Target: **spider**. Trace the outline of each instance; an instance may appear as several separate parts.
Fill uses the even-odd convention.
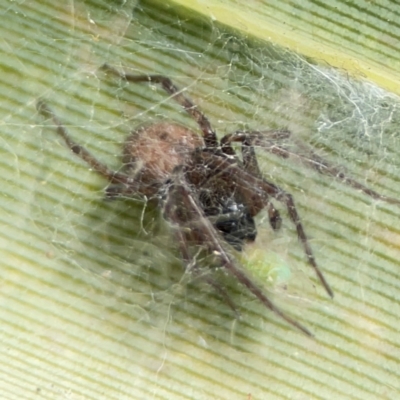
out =
[[[307,328],[278,308],[236,262],[229,251],[229,244],[240,252],[246,242],[255,241],[257,233],[254,217],[263,209],[267,208],[270,225],[274,231],[281,227],[281,217],[271,200],[273,199],[284,204],[305,252],[308,263],[313,269],[329,296],[333,297],[333,292],[317,264],[293,199],[292,195],[263,177],[259,168],[254,147],[259,146],[281,157],[297,156],[300,160],[320,173],[332,176],[376,199],[400,205],[399,200],[381,195],[345,175],[341,170],[325,161],[297,140],[297,144],[304,154],[293,154],[283,142],[291,136],[288,130],[238,131],[226,135],[219,141],[208,119],[199,109],[168,77],[160,75],[134,75],[122,73],[106,64],[100,67],[108,73],[128,82],[157,84],[195,120],[202,132],[202,136],[185,127],[173,122],[161,122],[142,127],[131,133],[125,142],[122,155],[123,167],[120,171],[113,171],[73,140],[62,123],[42,99],[37,101],[37,109],[43,116],[52,120],[58,132],[72,152],[89,164],[91,168],[109,181],[109,185],[106,189],[106,197],[112,199],[120,197],[139,196],[146,199],[156,199],[164,217],[170,224],[187,271],[198,274],[200,268],[192,251],[193,246],[199,246],[216,260],[216,264],[231,274],[269,309],[281,318],[307,335],[314,336]],[[237,308],[221,284],[207,276],[206,281],[214,287],[235,312]],[[241,144],[241,158],[237,155],[232,145],[235,141]]]

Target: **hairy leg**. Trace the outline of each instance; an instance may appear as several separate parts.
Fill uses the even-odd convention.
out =
[[[221,244],[221,238],[211,223],[206,217],[201,207],[196,198],[192,193],[182,174],[178,173],[173,178],[167,189],[167,195],[164,207],[164,214],[166,219],[175,225],[176,229],[180,229],[183,236],[186,232],[190,232],[192,239],[195,243],[202,244],[205,246],[210,254],[214,254],[219,260],[220,264],[254,295],[268,308],[288,323],[300,330],[308,336],[313,336],[310,331],[297,321],[286,314],[276,306],[252,280],[246,275],[244,271],[237,266]],[[181,208],[186,211],[181,213]]]
[[[290,131],[286,130],[269,130],[265,131],[239,131],[227,136],[227,143],[234,141],[236,137],[240,137],[245,136],[250,144],[277,155],[283,158],[290,158],[299,160],[303,164],[321,174],[330,176],[341,181],[345,184],[355,189],[363,192],[372,198],[378,200],[391,204],[400,205],[400,200],[398,199],[383,195],[369,188],[365,185],[352,178],[343,172],[343,168],[333,165],[328,161],[318,155],[307,145],[298,139],[294,138]]]
[[[259,167],[254,148],[251,135],[244,132],[235,132],[235,133],[226,135],[221,140],[221,150],[226,154],[232,156],[236,155],[231,143],[234,142],[238,142],[242,143],[242,158],[244,170],[262,180],[262,175]],[[273,203],[269,201],[266,205],[268,212],[270,225],[275,230],[280,229],[282,221],[279,211],[275,208]],[[262,208],[264,208],[266,204],[262,203]],[[257,214],[261,209],[254,212]]]
[[[330,296],[333,297],[333,292],[317,264],[310,245],[292,196],[274,184],[265,179],[254,176],[235,163],[221,157],[211,155],[207,165],[211,170],[215,171],[215,176],[217,176],[223,181],[229,181],[237,188],[247,200],[249,205],[255,204],[254,213],[262,209],[262,205],[267,206],[271,197],[281,202],[286,206],[290,218],[296,229],[298,237],[303,246],[308,262],[315,272],[322,285]]]
[[[129,176],[109,169],[106,164],[105,164],[100,161],[82,146],[75,142],[69,134],[67,130],[58,118],[42,99],[37,101],[37,109],[43,116],[52,120],[56,128],[57,133],[62,137],[71,151],[83,160],[95,171],[104,177],[113,184],[120,185],[121,190],[133,192],[135,191],[135,179]]]
[[[215,148],[218,146],[218,141],[215,132],[214,132],[208,119],[198,108],[192,101],[183,95],[183,91],[173,84],[170,78],[162,75],[139,75],[127,74],[120,72],[107,64],[104,64],[101,69],[129,82],[138,82],[157,83],[176,101],[180,104],[191,117],[196,121],[203,133],[204,140],[206,147]]]

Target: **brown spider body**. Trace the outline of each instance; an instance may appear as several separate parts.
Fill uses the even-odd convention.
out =
[[[265,206],[261,205],[257,211],[252,208],[253,200],[248,204],[240,186],[237,187],[231,179],[223,179],[224,170],[218,171],[218,167],[209,164],[219,158],[226,160],[233,164],[239,161],[221,152],[213,152],[202,151],[204,144],[202,139],[198,134],[186,127],[170,122],[162,122],[139,128],[131,133],[125,142],[123,148],[123,172],[130,176],[134,176],[136,184],[135,193],[150,199],[162,199],[161,188],[177,167],[184,166],[184,174],[188,184],[199,190],[199,199],[206,216],[212,218],[214,224],[228,242],[240,251],[245,241],[254,241],[256,237],[256,229],[253,217]],[[123,194],[129,194],[119,186],[111,184],[106,191],[109,198]],[[193,235],[186,239],[193,243]],[[196,244],[201,244],[196,240]]]
[[[256,230],[253,217],[267,206],[271,225],[275,230],[280,227],[280,215],[270,201],[270,196],[285,203],[307,254],[309,262],[330,295],[332,291],[316,264],[291,196],[262,178],[253,149],[253,141],[258,138],[259,132],[239,132],[223,137],[220,144],[208,120],[189,99],[184,96],[168,77],[157,75],[125,75],[106,65],[102,69],[130,82],[156,82],[193,117],[201,129],[203,137],[199,136],[191,130],[175,123],[164,122],[140,128],[129,136],[124,145],[122,158],[124,163],[122,171],[112,171],[85,148],[74,141],[58,118],[41,99],[36,105],[40,113],[52,119],[59,133],[73,153],[85,161],[98,173],[105,177],[110,183],[106,190],[106,198],[114,198],[138,195],[150,199],[157,199],[167,221],[171,223],[187,271],[197,274],[201,271],[191,247],[200,245],[217,259],[217,263],[233,275],[245,286],[266,306],[287,322],[311,336],[311,332],[301,324],[281,311],[245,273],[237,264],[221,242],[221,238],[240,251],[244,242],[256,240]],[[236,307],[220,283],[206,275],[205,279],[223,296],[232,309],[236,311]],[[242,142],[242,159],[236,156],[231,142]]]
[[[135,176],[138,183],[137,192],[149,198],[157,196],[158,192],[166,180],[172,173],[175,167],[186,164],[195,149],[203,145],[203,141],[199,135],[184,126],[168,122],[163,122],[139,128],[130,135],[124,143],[122,160],[124,166],[124,170],[128,175]]]
[[[294,155],[302,162],[320,173],[339,178],[348,185],[374,198],[393,204],[400,205],[399,200],[381,195],[349,177],[315,154],[299,141],[293,140],[303,154],[293,154],[283,142],[291,136],[287,130],[236,132],[225,136],[219,141],[207,118],[167,77],[159,75],[134,75],[124,74],[104,64],[103,69],[109,73],[129,82],[150,82],[158,84],[198,123],[202,136],[187,128],[172,122],[163,122],[140,128],[128,137],[123,148],[123,167],[121,171],[113,171],[73,140],[59,119],[43,101],[39,100],[37,106],[40,113],[52,119],[59,134],[71,150],[111,183],[106,190],[107,198],[114,198],[139,195],[148,199],[157,199],[166,220],[171,224],[172,230],[188,272],[198,274],[200,270],[193,247],[199,245],[216,259],[216,263],[234,276],[267,307],[287,322],[308,335],[313,336],[310,331],[294,319],[282,312],[248,276],[237,264],[223,243],[223,239],[238,250],[242,249],[243,243],[256,239],[256,227],[253,219],[262,209],[267,208],[271,227],[276,230],[281,226],[281,217],[270,200],[274,199],[284,204],[306,254],[307,260],[327,292],[333,298],[333,292],[317,265],[294,202],[291,195],[263,177],[257,163],[254,146],[261,146],[268,152],[287,158]],[[223,296],[233,310],[237,309],[223,287],[207,274],[204,278]],[[241,143],[241,157],[237,156],[232,146],[233,141]]]
[[[192,154],[182,171],[188,184],[192,186],[196,191],[199,203],[205,215],[212,223],[217,230],[221,233],[225,240],[237,250],[241,251],[244,244],[255,240],[256,236],[256,226],[253,218],[259,210],[255,213],[253,199],[248,197],[244,187],[233,180],[231,174],[237,166],[238,160],[225,154],[220,150],[208,150],[203,147],[198,147]]]

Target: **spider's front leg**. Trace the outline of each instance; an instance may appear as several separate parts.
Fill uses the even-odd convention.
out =
[[[230,156],[237,156],[232,146],[232,142],[240,142],[242,145],[241,149],[242,153],[242,159],[244,170],[256,177],[262,179],[262,175],[259,167],[254,148],[252,132],[243,132],[239,131],[225,136],[221,139],[221,148],[224,153]],[[263,209],[267,207],[270,225],[275,230],[279,230],[282,224],[282,220],[279,211],[275,208],[273,203],[269,201],[265,205],[265,201],[261,201],[258,206],[253,202],[253,216],[259,213]]]
[[[333,292],[317,264],[297,210],[293,199],[291,195],[267,180],[253,175],[248,172],[238,165],[220,157],[216,157],[208,163],[209,168],[213,170],[218,170],[219,177],[222,181],[231,182],[234,186],[240,190],[242,196],[246,201],[247,206],[254,217],[263,207],[268,206],[271,197],[285,204],[292,222],[295,226],[299,240],[302,244],[307,257],[308,262],[315,272],[322,285],[330,296],[333,297]]]
[[[173,83],[169,77],[161,75],[156,75],[152,74],[146,75],[142,75],[126,74],[119,71],[107,64],[105,64],[100,68],[108,73],[130,82],[158,83],[176,102],[180,104],[185,111],[196,121],[203,134],[204,141],[207,147],[212,148],[216,148],[218,143],[217,137],[208,119],[190,99],[183,94],[183,90],[181,90]]]
[[[188,245],[202,245],[211,254],[217,257],[221,266],[223,267],[251,292],[268,308],[281,318],[304,333],[309,336],[314,336],[311,332],[296,320],[287,315],[274,304],[263,292],[245,273],[242,269],[238,268],[233,260],[221,243],[221,237],[204,213],[197,198],[193,193],[181,172],[178,172],[172,177],[171,182],[166,189],[166,194],[164,202],[164,215],[166,219],[174,225],[174,229],[178,230],[177,238],[181,240],[180,246],[184,259],[190,260],[188,249]],[[217,290],[223,289],[222,295],[225,297],[226,291],[217,283]],[[231,308],[236,309],[233,303],[230,303]],[[210,282],[214,287],[214,281]]]
[[[135,179],[128,175],[111,170],[108,166],[100,161],[94,156],[84,147],[75,142],[70,135],[65,127],[62,123],[46,103],[42,100],[38,100],[37,105],[37,111],[46,118],[48,118],[52,120],[56,128],[57,133],[61,136],[70,150],[88,164],[91,168],[110,182],[110,187],[111,189],[109,198],[116,197],[122,194],[128,193],[132,194],[137,191],[137,187]]]
[[[383,195],[352,178],[344,172],[342,167],[331,164],[330,162],[317,154],[312,148],[302,141],[294,137],[289,130],[268,130],[264,131],[239,131],[226,136],[225,140],[228,144],[234,141],[241,141],[241,137],[246,137],[246,139],[251,146],[256,146],[268,152],[283,158],[291,158],[314,170],[320,174],[329,176],[340,181],[356,190],[360,190],[373,199],[400,206],[400,200],[392,197]]]
[[[223,286],[209,275],[209,271],[206,272],[206,275],[202,274],[201,268],[198,264],[196,258],[198,257],[190,255],[190,247],[188,239],[188,236],[190,236],[190,232],[186,231],[185,233],[180,229],[175,229],[175,235],[179,248],[183,260],[185,264],[185,273],[192,273],[200,278],[205,280],[220,296],[228,305],[232,310],[237,318],[239,319],[241,315],[236,305],[231,298]],[[171,209],[170,204],[165,206],[165,216],[169,219],[173,219],[176,223],[177,221],[176,217]]]

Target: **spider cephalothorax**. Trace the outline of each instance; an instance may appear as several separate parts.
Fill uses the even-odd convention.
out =
[[[237,264],[223,243],[223,239],[239,251],[247,241],[254,241],[257,233],[254,218],[261,210],[267,208],[270,223],[273,229],[280,229],[281,217],[270,200],[275,199],[285,205],[308,260],[328,294],[333,298],[333,292],[317,265],[292,197],[289,193],[262,177],[253,146],[263,146],[265,150],[286,158],[292,155],[283,142],[291,136],[287,130],[239,131],[225,136],[219,141],[207,118],[167,77],[159,75],[134,75],[124,74],[104,64],[103,70],[129,82],[147,82],[159,84],[174,100],[178,102],[197,123],[202,133],[202,137],[191,130],[175,123],[163,122],[139,128],[128,137],[123,147],[123,168],[117,172],[110,169],[73,140],[61,122],[46,104],[40,99],[36,105],[40,113],[52,119],[61,135],[70,149],[110,182],[106,192],[108,198],[138,196],[157,200],[165,218],[170,223],[187,270],[194,273],[200,272],[192,247],[199,246],[217,259],[217,263],[234,276],[266,306],[286,321],[308,335],[312,335],[308,329],[279,309]],[[312,152],[303,144],[296,141],[303,154],[295,154],[301,161],[321,173],[337,177],[347,184],[374,198],[391,203],[400,204],[399,200],[383,196],[348,177]],[[226,299],[231,308],[237,309],[223,287],[207,274],[205,279]],[[233,141],[241,143],[241,158],[236,154],[232,146]]]

